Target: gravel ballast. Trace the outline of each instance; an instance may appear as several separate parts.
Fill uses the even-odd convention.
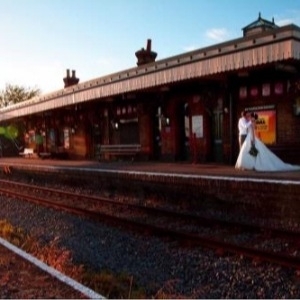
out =
[[[58,238],[62,247],[72,251],[74,264],[83,264],[97,271],[108,270],[118,273],[124,273],[133,277],[135,283],[146,288],[148,297],[154,297],[160,291],[183,298],[300,298],[300,278],[296,276],[296,271],[265,263],[256,264],[249,260],[235,256],[219,256],[212,251],[200,248],[189,249],[179,247],[176,243],[153,237],[136,235],[132,233],[124,231],[120,228],[111,228],[107,226],[51,209],[45,208],[19,200],[11,199],[1,196],[0,201],[0,219],[5,219],[14,226],[20,227],[39,240],[46,243]]]

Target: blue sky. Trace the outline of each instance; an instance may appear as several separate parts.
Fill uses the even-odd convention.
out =
[[[1,39],[0,54],[0,90],[5,89],[5,84],[12,84],[30,88],[39,88],[44,94],[64,88],[63,79],[66,74],[66,69],[76,70],[76,75],[82,82],[137,66],[135,52],[147,45],[147,39],[152,39],[152,50],[158,53],[157,60],[215,44],[243,36],[241,29],[257,19],[260,11],[262,18],[270,20],[274,17],[276,24],[280,26],[292,23],[300,27],[300,0],[253,0],[249,1],[239,0],[0,0],[0,35]]]

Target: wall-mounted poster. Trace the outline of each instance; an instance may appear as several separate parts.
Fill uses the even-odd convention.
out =
[[[243,87],[240,87],[239,91],[239,95],[240,99],[243,99],[247,97],[247,87],[245,86],[241,86]]]
[[[271,92],[271,90],[270,83],[266,83],[262,85],[262,96],[269,96]]]
[[[282,82],[279,82],[275,83],[275,85],[274,90],[275,94],[282,94],[283,92],[283,84]]]
[[[271,145],[276,143],[276,110],[265,110],[263,111],[259,111],[257,112],[258,116],[258,118],[256,121],[256,135],[266,144]]]
[[[64,129],[64,147],[65,149],[69,149],[70,147],[70,134],[69,129],[65,128],[67,129]]]
[[[256,86],[252,86],[250,90],[250,95],[255,97],[256,96],[258,95],[258,87]]]
[[[203,138],[203,115],[195,115],[197,116],[192,116],[192,132],[196,134],[196,138]]]

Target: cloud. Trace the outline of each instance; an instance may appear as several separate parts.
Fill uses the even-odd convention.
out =
[[[205,32],[205,39],[200,40],[199,43],[185,46],[183,47],[183,51],[186,52],[190,52],[202,48],[200,47],[205,47],[209,45],[211,43],[216,43],[222,42],[226,40],[228,40],[229,36],[228,30],[220,28],[222,29],[212,28],[214,29],[210,29]]]
[[[277,24],[275,25],[282,26],[287,25],[295,22],[293,22],[293,19],[292,19],[282,19],[274,23]]]
[[[196,50],[197,48],[199,48],[194,45],[189,45],[191,46],[186,46],[183,48],[184,52],[188,52]]]
[[[300,11],[295,9],[290,9],[285,12],[279,15],[275,15],[274,20],[276,25],[280,26],[284,26],[290,24],[298,24],[300,23],[300,19],[299,14],[300,16]]]
[[[205,35],[210,39],[215,40],[213,41],[221,42],[227,40],[229,35],[227,30],[224,28],[213,28],[208,30],[207,30]]]

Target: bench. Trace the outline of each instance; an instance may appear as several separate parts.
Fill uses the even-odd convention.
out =
[[[32,148],[24,148],[23,152],[20,152],[19,155],[26,157],[33,157],[34,151]]]
[[[49,154],[45,154],[44,156],[49,157],[56,159],[67,159],[69,158],[69,154],[67,150],[62,146],[54,146],[53,148],[52,146],[50,150],[49,148]]]
[[[131,156],[132,160],[134,160],[134,159],[139,152],[140,154],[141,149],[141,145],[139,144],[114,144],[112,145],[101,145],[100,148],[100,158],[107,156],[109,157],[112,156],[116,156],[114,157],[121,156]]]
[[[42,159],[51,158],[51,153],[49,152],[41,152],[37,155]]]

